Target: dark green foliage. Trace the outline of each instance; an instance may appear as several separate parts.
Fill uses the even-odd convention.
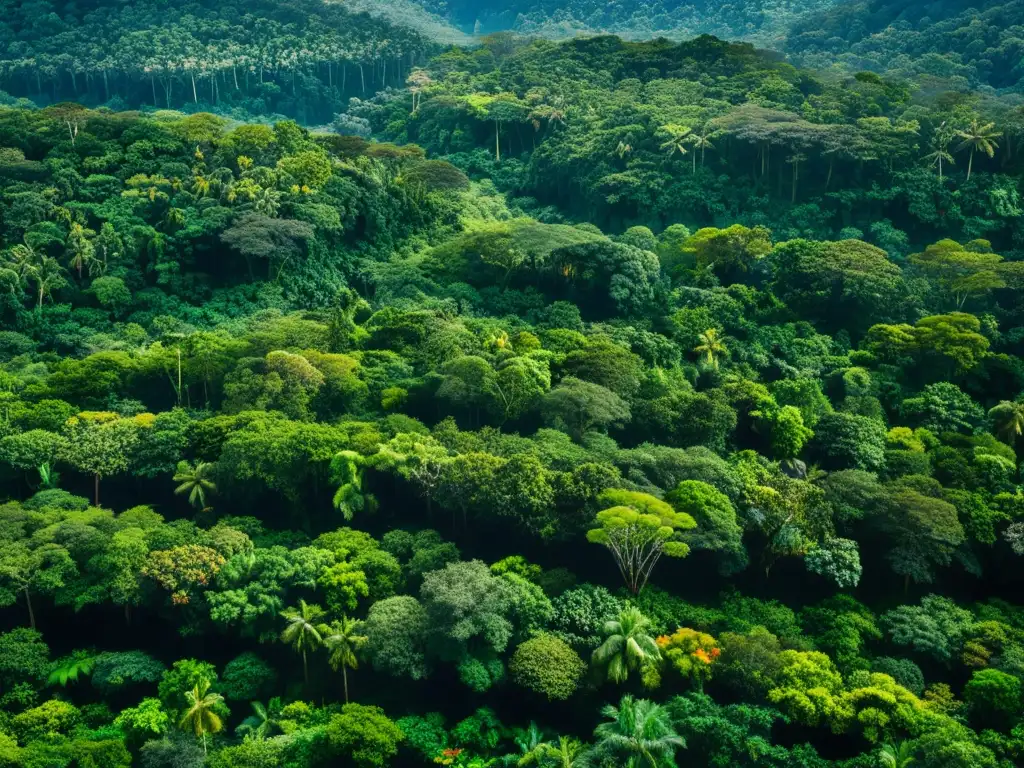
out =
[[[929,8],[876,0],[838,5],[816,28],[798,17],[823,3],[546,0],[345,2],[63,4],[5,1],[0,29],[0,451],[0,761],[3,765],[257,768],[383,765],[798,768],[901,766],[999,768],[1023,761],[1024,617],[1007,600],[1020,591],[1024,319],[1020,185],[1024,118],[1014,96],[1021,15],[1014,4]],[[800,59],[713,37],[679,40],[700,28],[799,52]],[[573,31],[627,29],[636,41]],[[487,34],[508,27],[542,35]]]
[[[220,689],[225,698],[240,701],[250,701],[256,699],[263,699],[276,682],[277,674],[275,669],[259,656],[253,653],[243,653],[226,664],[221,675]]]
[[[165,674],[166,666],[142,651],[130,651],[128,652],[109,652],[101,654],[96,658],[91,679],[92,684],[102,691],[110,691],[128,686],[157,683]]]

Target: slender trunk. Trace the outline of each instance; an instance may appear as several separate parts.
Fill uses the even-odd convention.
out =
[[[826,181],[825,190],[827,191],[829,187],[832,176],[833,170],[833,162],[834,161],[830,160],[828,172]]]
[[[798,163],[794,161],[793,170],[793,178],[791,198],[791,204],[795,204],[797,190],[798,174]]]
[[[349,702],[349,696],[347,676],[347,668],[343,663],[342,667],[343,675],[344,691],[345,703],[348,704]]]
[[[202,739],[204,754],[205,756],[207,753],[207,746],[206,733],[204,729],[202,732]]]
[[[239,86],[237,76],[237,70],[234,64],[232,67],[233,78],[235,89],[239,91]]]
[[[194,103],[197,103],[198,101],[196,86],[194,72],[191,76],[192,87],[194,98]]]
[[[940,186],[943,179],[943,173],[942,162],[943,162],[941,154],[938,159],[938,166]]]
[[[36,621],[29,591],[27,584],[24,588],[24,592],[30,620],[30,626],[33,631],[37,628]]]
[[[103,70],[105,100],[109,101],[110,97],[109,92],[108,73],[106,69]],[[154,103],[155,101],[155,89],[154,91]]]
[[[967,177],[967,181],[969,181],[971,176],[973,161],[974,151],[972,148],[969,158],[969,163]]]
[[[97,472],[94,476],[94,505],[99,507],[99,498],[100,476]]]
[[[366,93],[366,87],[364,71],[362,63],[357,66],[359,66],[360,78],[363,95]]]
[[[500,121],[495,120],[495,124],[496,128],[495,138],[496,158],[496,162],[500,162],[501,159],[500,154]]]
[[[157,97],[155,87],[155,77],[151,73],[151,88],[153,103],[155,109],[157,106]]]
[[[309,679],[308,674],[308,670],[307,653],[304,648],[302,652],[304,675],[304,679],[306,687],[308,688]]]

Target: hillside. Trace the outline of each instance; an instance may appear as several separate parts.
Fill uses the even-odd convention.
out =
[[[0,1],[0,87],[13,97],[27,97],[40,104],[74,100],[91,105],[108,104],[114,108],[177,108],[199,103],[242,118],[272,114],[289,115],[307,123],[328,122],[350,96],[372,94],[391,85],[401,86],[412,64],[433,51],[434,42],[407,26],[396,26],[386,19],[317,0],[254,0],[250,2],[202,0],[186,4],[149,0],[127,4],[110,0],[80,5],[44,1],[30,5],[13,0]]]
[[[798,5],[523,0],[478,20],[479,4],[300,0],[0,0],[0,648],[0,768],[1020,768],[1024,761],[1024,111],[1015,81],[1016,4],[967,6],[861,0],[803,22]]]
[[[837,61],[850,68],[871,70],[921,78],[937,85],[964,90],[981,86],[1019,92],[1024,56],[1024,2],[1013,0],[918,2],[911,0],[861,0],[839,4],[827,10],[820,10],[794,22],[785,42],[785,49],[805,64],[826,68]]]

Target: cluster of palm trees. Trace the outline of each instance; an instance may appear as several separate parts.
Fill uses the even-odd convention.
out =
[[[605,720],[595,728],[596,745],[592,750],[575,738],[562,736],[554,743],[543,740],[543,735],[534,723],[516,740],[521,754],[511,756],[506,762],[521,768],[595,768],[605,758],[610,758],[624,768],[675,768],[675,752],[687,745],[675,730],[668,712],[661,705],[626,694],[620,701],[618,706],[608,705],[601,710]]]
[[[703,169],[705,162],[706,150],[715,148],[713,141],[722,135],[722,131],[713,129],[707,122],[695,132],[690,127],[676,124],[668,124],[661,127],[660,132],[666,137],[661,145],[661,149],[666,152],[670,158],[677,154],[683,156],[689,152],[688,147],[692,147],[693,151],[692,156],[693,172],[696,172],[697,149],[700,153],[700,164]]]
[[[348,670],[356,670],[359,664],[358,653],[368,642],[368,638],[361,634],[362,622],[343,615],[340,620],[329,624],[325,622],[326,612],[320,606],[300,600],[297,607],[286,609],[282,614],[288,623],[281,635],[281,640],[302,656],[305,684],[309,684],[308,656],[322,648],[327,648],[329,663],[334,671],[342,671],[345,703],[349,703]]]
[[[997,139],[1002,138],[1002,133],[996,130],[993,122],[986,123],[974,118],[968,126],[962,129],[954,130],[944,121],[935,132],[932,139],[932,152],[923,158],[937,168],[940,182],[943,178],[943,168],[945,164],[952,165],[956,163],[949,149],[954,140],[959,138],[960,142],[954,149],[958,152],[969,151],[969,159],[966,179],[970,180],[973,168],[973,160],[976,153],[980,152],[992,158],[999,146]]]

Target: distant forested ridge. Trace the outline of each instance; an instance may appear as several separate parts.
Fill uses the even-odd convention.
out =
[[[859,0],[812,13],[794,23],[786,42],[786,49],[808,65],[829,67],[835,60],[853,68],[896,72],[908,76],[925,76],[936,83],[955,87],[959,90],[981,86],[1020,92],[1020,82],[1024,74],[1024,4],[1021,0],[918,2],[913,0]]]
[[[0,90],[44,104],[71,100],[96,105],[107,103],[116,108],[176,108],[201,102],[222,110],[239,109],[243,115],[286,114],[311,123],[328,120],[350,96],[372,94],[390,85],[402,84],[411,66],[432,50],[432,42],[408,26],[398,26],[364,13],[352,14],[343,4],[328,4],[315,0],[246,0],[175,2],[148,0],[126,4],[107,0],[82,5],[4,0],[0,5]]]
[[[660,36],[681,39],[703,34],[713,34],[724,37],[768,41],[781,35],[789,24],[808,11],[830,7],[836,0],[741,0],[726,4],[702,0],[627,0],[610,4],[599,0],[513,0],[506,2],[491,0],[422,0],[422,4],[435,13],[446,16],[467,29],[478,27],[486,33],[509,29],[522,33],[557,38],[569,37],[580,34],[614,33],[629,39],[649,39]]]

